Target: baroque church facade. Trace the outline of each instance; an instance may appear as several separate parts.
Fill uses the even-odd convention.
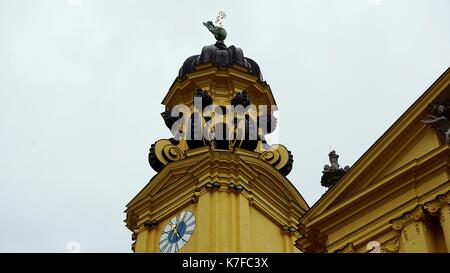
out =
[[[279,252],[283,253],[304,252],[450,252],[450,70],[446,71],[387,131],[352,167],[341,168],[338,163],[338,156],[334,151],[330,153],[330,165],[323,170],[322,184],[330,189],[310,208],[301,195],[287,177],[293,166],[293,154],[282,144],[269,145],[264,138],[276,129],[276,119],[272,116],[276,109],[276,102],[269,85],[264,81],[258,63],[245,56],[239,47],[225,45],[226,31],[209,22],[204,25],[212,32],[217,40],[215,44],[203,47],[201,53],[186,59],[162,103],[166,107],[161,119],[172,133],[172,138],[158,140],[151,146],[148,159],[151,166],[157,173],[150,181],[127,205],[125,224],[132,233],[132,251],[137,252]]]
[[[450,252],[450,138],[450,69],[446,70],[435,82],[357,161],[354,165],[335,181],[326,193],[300,220],[298,227],[302,237],[296,240],[296,246],[304,252]]]

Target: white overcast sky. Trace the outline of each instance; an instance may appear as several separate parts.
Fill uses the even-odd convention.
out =
[[[130,252],[131,237],[123,222],[125,205],[155,175],[147,161],[148,150],[153,141],[171,136],[159,114],[164,109],[160,103],[177,75],[179,67],[187,57],[200,53],[202,46],[213,43],[214,39],[201,22],[213,20],[218,10],[224,10],[228,14],[223,24],[229,34],[225,44],[242,47],[244,55],[258,61],[265,79],[270,85],[279,107],[279,141],[292,151],[295,159],[293,171],[288,176],[311,206],[326,190],[320,186],[321,173],[331,147],[339,153],[341,165],[352,165],[421,94],[446,70],[450,63],[450,0],[430,0],[252,1],[235,1],[39,0],[0,0],[0,233],[0,252],[67,252],[66,247],[69,241],[79,241],[82,252]]]

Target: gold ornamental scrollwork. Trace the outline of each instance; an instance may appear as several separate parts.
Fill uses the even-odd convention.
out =
[[[270,164],[274,166],[280,161],[280,159],[281,155],[280,155],[279,151],[273,150],[275,151],[269,151],[263,152],[260,156],[260,158],[266,161]]]
[[[162,148],[162,155],[167,162],[172,162],[180,160],[184,158],[185,156],[183,152],[181,149],[169,142],[170,143],[164,143],[163,147]]]

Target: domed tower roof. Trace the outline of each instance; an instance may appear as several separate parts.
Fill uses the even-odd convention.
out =
[[[233,149],[246,150],[255,153],[285,176],[292,170],[293,156],[287,148],[280,144],[273,147],[266,142],[265,136],[271,133],[275,130],[277,122],[274,113],[277,109],[276,103],[269,85],[263,80],[260,69],[257,63],[251,59],[245,57],[241,49],[233,45],[228,47],[223,43],[227,33],[223,28],[209,21],[204,24],[217,40],[214,44],[203,47],[200,55],[195,55],[187,58],[180,69],[179,73],[162,102],[165,107],[165,111],[161,113],[166,125],[171,131],[175,138],[155,144],[150,150],[149,159],[150,164],[158,173],[168,163],[168,159],[158,158],[160,148],[165,149],[174,145],[180,149],[180,155],[185,156],[183,152],[207,146],[212,149],[227,150]],[[171,154],[177,151],[172,149]]]
[[[237,64],[245,67],[249,69],[249,73],[257,77],[260,82],[262,82],[263,78],[258,64],[253,60],[244,56],[242,49],[233,45],[227,47],[223,41],[217,41],[215,44],[206,46],[203,47],[200,55],[194,55],[186,59],[183,64],[179,71],[178,77],[183,78],[187,74],[195,70],[195,66],[199,64],[210,63],[215,64],[219,66],[226,67],[233,64]]]

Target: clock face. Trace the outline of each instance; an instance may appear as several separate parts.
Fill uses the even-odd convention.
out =
[[[161,234],[160,239],[160,249],[162,253],[175,253],[179,251],[188,241],[192,235],[194,231],[195,227],[195,217],[193,213],[189,211],[182,211],[172,218],[165,227]]]

